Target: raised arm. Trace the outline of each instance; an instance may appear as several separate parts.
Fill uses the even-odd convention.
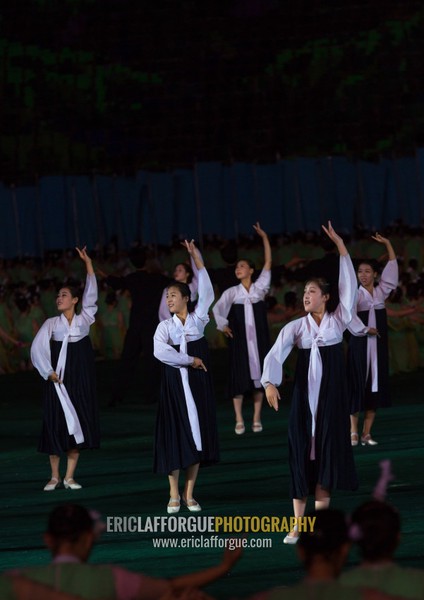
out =
[[[199,279],[199,271],[193,258],[194,257],[190,257],[190,261],[193,273],[192,279],[189,285],[189,287],[191,291],[191,300],[194,301],[196,300],[198,295]]]
[[[98,295],[98,291],[97,282],[94,271],[91,258],[87,255],[86,247],[81,249],[77,248],[76,249],[80,257],[86,265],[87,272],[86,285],[85,284],[82,300],[82,307],[81,314],[91,325],[95,320],[94,316],[98,309],[97,305]]]
[[[194,257],[190,255],[190,262],[193,273],[192,280],[189,286],[192,293],[191,298],[192,302],[196,300],[198,294],[199,276],[199,270]],[[197,249],[197,253],[200,260],[204,265],[203,258],[198,248]]]
[[[76,249],[81,259],[82,259],[86,266],[87,271],[87,275],[94,275],[94,270],[91,259],[88,255],[86,250],[86,246],[85,246],[81,249],[80,250],[77,246]]]
[[[198,281],[198,300],[196,305],[195,312],[198,317],[203,319],[207,317],[209,308],[214,300],[214,290],[200,253],[196,247],[193,240],[189,241],[185,240],[183,244],[186,248],[198,271],[197,273]]]
[[[354,309],[356,301],[357,289],[357,280],[353,265],[343,240],[335,231],[330,221],[328,221],[328,227],[322,226],[327,235],[335,244],[339,252],[340,256],[339,281],[338,285],[339,291],[339,304],[335,312],[339,317],[345,327],[350,322],[354,313]]]
[[[381,235],[377,233],[371,238],[376,241],[385,245],[388,256],[388,261],[382,272],[378,285],[386,299],[391,292],[391,291],[395,290],[399,281],[399,270],[396,255],[391,243],[388,239],[381,236]]]
[[[372,239],[382,244],[386,247],[386,250],[388,255],[388,259],[389,261],[394,260],[396,260],[396,255],[392,245],[389,239],[382,236],[377,232],[376,232],[375,236],[372,236]]]
[[[193,238],[190,242],[187,240],[183,240],[185,241],[181,243],[187,250],[197,269],[200,270],[205,267],[204,266],[204,265],[202,257],[200,253],[196,247]]]
[[[264,263],[263,270],[271,270],[272,260],[271,248],[268,237],[266,233],[260,226],[258,221],[253,227],[258,235],[262,238],[264,250]]]
[[[344,256],[349,254],[342,238],[337,234],[332,226],[331,221],[328,221],[327,227],[323,225],[321,226],[329,238],[333,241],[336,246],[338,250],[340,255]]]

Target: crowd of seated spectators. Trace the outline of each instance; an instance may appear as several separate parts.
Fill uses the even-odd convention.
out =
[[[314,525],[311,529],[301,533],[297,547],[298,558],[304,570],[304,579],[288,587],[282,579],[278,587],[248,595],[249,600],[298,600],[314,598],[324,600],[343,598],[347,600],[394,600],[422,598],[424,590],[424,570],[404,567],[397,562],[395,553],[401,541],[401,518],[397,509],[382,498],[373,497],[356,507],[351,516],[333,507],[307,513]],[[50,564],[30,566],[0,574],[0,597],[11,599],[75,600],[86,598],[133,600],[214,600],[200,589],[218,579],[229,575],[242,555],[241,546],[234,541],[234,548],[226,550],[220,562],[204,570],[181,575],[172,579],[157,579],[110,564],[89,564],[89,559],[93,546],[101,531],[101,523],[82,506],[73,503],[55,507],[50,513],[44,540],[53,555]],[[352,568],[346,568],[346,563],[352,545],[357,545],[361,561]],[[279,562],[282,558],[275,552],[272,559]]]

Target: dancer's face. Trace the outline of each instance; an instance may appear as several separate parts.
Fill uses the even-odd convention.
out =
[[[182,264],[178,264],[175,268],[173,274],[175,281],[184,282],[182,283],[187,283],[188,275],[187,271],[186,270]]]
[[[369,264],[364,263],[359,265],[358,271],[357,273],[358,279],[361,285],[366,288],[372,286],[377,275],[377,274],[374,270]]]
[[[322,312],[326,307],[326,303],[329,298],[329,294],[323,294],[321,289],[316,282],[308,282],[305,287],[303,297],[304,310],[308,313],[313,313]]]
[[[247,278],[253,274],[254,270],[249,265],[246,261],[242,260],[236,264],[235,273],[237,279],[242,280]]]
[[[78,297],[73,297],[69,288],[61,288],[58,293],[56,300],[56,304],[57,308],[60,312],[64,312],[70,310],[75,307],[78,301]]]
[[[187,308],[188,298],[187,296],[182,296],[181,291],[177,288],[172,286],[167,290],[166,299],[167,304],[169,311],[173,314],[177,314],[183,312]]]

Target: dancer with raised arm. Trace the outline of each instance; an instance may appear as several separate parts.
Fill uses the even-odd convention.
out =
[[[67,453],[67,465],[65,477],[63,481],[65,488],[74,490],[83,487],[73,479],[81,448],[98,448],[100,441],[98,411],[96,391],[94,355],[89,336],[90,326],[94,323],[97,310],[97,284],[91,260],[85,248],[76,250],[86,266],[87,274],[86,283],[82,297],[82,308],[80,314],[75,313],[81,291],[65,286],[59,290],[56,303],[60,316],[47,319],[38,332],[31,346],[31,361],[45,380],[43,398],[43,425],[38,450],[50,455],[51,477],[43,491],[53,491],[62,483],[59,471],[61,453]]]
[[[249,259],[241,259],[236,262],[235,274],[240,283],[225,290],[213,308],[213,312],[217,326],[229,339],[229,353],[230,363],[229,392],[233,400],[235,415],[235,434],[240,435],[245,433],[245,425],[242,410],[244,396],[249,392],[253,393],[254,409],[252,424],[252,431],[257,434],[263,430],[261,415],[263,396],[263,390],[260,382],[264,358],[270,347],[269,330],[264,299],[270,287],[271,281],[271,266],[272,260],[270,244],[266,233],[257,222],[253,227],[258,235],[262,238],[264,251],[264,266],[258,278],[253,282],[254,265]]]
[[[202,510],[199,504],[193,497],[194,488],[200,466],[213,464],[219,460],[215,402],[209,366],[208,348],[203,332],[209,320],[208,310],[214,299],[213,287],[195,244],[186,240],[185,245],[198,270],[198,299],[194,312],[189,312],[190,290],[187,284],[179,282],[172,282],[167,289],[167,305],[172,317],[159,323],[154,336],[154,355],[163,365],[156,427],[154,472],[168,474],[170,489],[170,498],[167,508],[167,513],[177,513],[180,509],[179,474],[182,469],[187,471],[182,499],[189,510],[194,512]]]
[[[362,260],[359,264],[357,274],[360,285],[358,292],[356,308],[357,313],[353,318],[348,328],[352,335],[349,342],[348,361],[348,386],[351,409],[351,446],[357,446],[359,441],[358,423],[360,411],[364,411],[363,427],[360,441],[362,445],[375,446],[378,442],[371,437],[371,431],[375,418],[377,409],[390,406],[389,385],[388,328],[385,301],[393,290],[397,287],[399,276],[397,260],[392,243],[377,232],[372,238],[387,248],[388,261],[377,284],[377,267],[373,261]]]
[[[357,480],[349,434],[349,407],[346,386],[346,371],[343,347],[343,333],[351,319],[356,296],[356,277],[350,257],[342,239],[328,221],[328,227],[323,226],[324,231],[336,245],[340,255],[339,288],[340,301],[335,311],[329,314],[326,307],[329,297],[329,283],[319,277],[306,282],[303,298],[304,309],[308,314],[285,325],[265,360],[262,381],[269,405],[278,411],[280,396],[277,388],[282,380],[282,366],[293,347],[297,345],[298,353],[291,409],[288,428],[289,457],[291,480],[290,488],[295,517],[304,516],[308,494],[314,494],[316,509],[329,507],[331,489],[353,490],[357,488]],[[285,537],[284,543],[297,543],[298,533],[296,528]]]

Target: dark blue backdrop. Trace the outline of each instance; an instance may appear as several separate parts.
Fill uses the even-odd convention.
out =
[[[217,233],[227,237],[235,237],[241,233],[250,233],[252,224],[258,220],[269,233],[317,230],[330,217],[340,231],[352,231],[355,222],[376,230],[400,218],[411,227],[421,225],[424,215],[424,149],[419,149],[414,157],[382,160],[378,163],[352,162],[342,157],[284,160],[268,165],[237,163],[230,166],[217,163],[197,163],[192,170],[184,169],[161,173],[141,171],[133,178],[97,176],[45,176],[33,187],[6,187],[0,183],[0,253],[5,257],[42,254],[44,250],[85,244],[90,248],[106,242],[113,236],[117,236],[120,248],[128,248],[136,239],[146,243],[168,244],[174,234],[198,239],[202,234]]]

